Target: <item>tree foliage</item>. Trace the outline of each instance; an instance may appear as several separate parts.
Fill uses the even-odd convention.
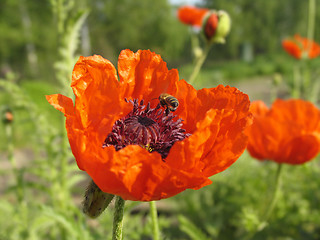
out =
[[[144,49],[148,49],[164,54],[169,58],[175,58],[179,56],[183,50],[185,42],[188,37],[186,28],[183,28],[176,18],[172,7],[167,0],[154,1],[142,0],[130,1],[132,0],[120,0],[116,1],[95,1],[99,5],[92,6],[93,11],[90,17],[90,25],[92,29],[92,35],[99,37],[93,40],[93,46],[96,51],[100,51],[117,56],[122,49],[128,48],[132,50]],[[101,22],[99,24],[97,20]]]
[[[87,46],[80,51],[80,55],[99,54],[115,62],[120,50],[128,48],[135,51],[139,49],[149,49],[162,55],[169,64],[190,61],[190,42],[189,27],[179,22],[176,17],[176,6],[172,6],[168,0],[151,1],[145,0],[110,0],[106,1],[100,0],[82,0],[75,3],[77,8],[89,9],[89,15],[84,25],[86,29],[81,35],[81,43],[86,42]],[[59,56],[57,50],[59,39],[56,27],[56,20],[52,11],[50,1],[2,0],[0,6],[0,77],[8,70],[18,71],[23,77],[52,79],[55,70],[52,64]],[[216,45],[213,50],[215,59],[221,59],[240,58],[246,46],[250,46],[254,54],[271,54],[277,52],[281,49],[281,39],[299,33],[303,36],[307,35],[308,1],[293,0],[273,1],[262,1],[240,0],[229,1],[217,0],[204,0],[202,7],[226,10],[232,17],[232,28],[225,46]],[[316,29],[315,40],[319,41],[320,31]],[[318,4],[316,13],[320,12],[320,4]]]

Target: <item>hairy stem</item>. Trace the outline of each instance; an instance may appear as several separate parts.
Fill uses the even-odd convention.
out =
[[[123,218],[125,202],[126,201],[119,196],[116,197],[115,208],[113,224],[113,233],[112,240],[122,240],[123,230]]]

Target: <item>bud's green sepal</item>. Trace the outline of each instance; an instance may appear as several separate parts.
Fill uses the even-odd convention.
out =
[[[85,197],[83,201],[83,212],[87,215],[92,218],[95,218],[99,216],[108,206],[112,200],[114,196],[114,195],[107,193],[103,192],[92,180],[89,184],[85,193]]]
[[[225,43],[225,37],[229,34],[231,27],[231,19],[228,13],[222,10],[219,10],[217,13],[219,21],[215,36],[213,37],[211,41],[217,43]]]
[[[212,10],[208,12],[204,18],[202,28],[203,34],[209,43],[225,43],[225,38],[228,34],[230,32],[231,26],[231,20],[230,16],[224,11],[223,10],[215,11],[217,10]],[[217,22],[214,20],[214,16],[216,16]]]

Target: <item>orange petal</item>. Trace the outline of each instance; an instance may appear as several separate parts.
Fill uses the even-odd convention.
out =
[[[201,27],[203,18],[209,10],[210,9],[202,8],[198,8],[190,6],[184,6],[178,9],[178,17],[182,23],[188,24],[191,25],[198,27]]]
[[[259,100],[260,101],[255,101],[251,102],[250,109],[250,110],[253,114],[253,116],[265,116],[266,114],[269,110],[269,109],[263,101]]]
[[[46,95],[46,98],[47,100],[52,106],[66,115],[73,115],[74,113],[74,108],[72,99],[60,94],[54,94],[52,95]]]
[[[320,136],[312,135],[306,135],[302,136],[298,136],[298,137],[293,139],[289,142],[288,142],[286,148],[285,146],[279,154],[279,157],[278,162],[282,162],[290,164],[301,164],[306,162],[310,160],[316,156],[319,152],[320,148]]]
[[[116,71],[113,65],[107,60],[97,55],[90,57],[80,57],[74,68],[72,75],[72,83],[71,85],[76,96],[75,105],[78,116],[79,115],[84,128],[99,128],[103,119],[108,126],[106,127],[110,129],[116,117],[114,116],[121,116],[125,114],[120,107],[115,108],[114,106],[118,106],[122,105],[128,107],[124,107],[126,112],[128,112],[130,108],[130,104],[125,104],[124,99],[120,99],[120,89]]]
[[[104,162],[98,160],[103,158],[97,154],[97,160],[91,158],[91,162],[87,161],[85,166],[86,170],[96,183],[103,191],[121,196],[127,200],[133,200],[146,201],[157,200],[173,196],[188,188],[195,188],[209,184],[211,181],[201,175],[197,175],[188,173],[187,172],[183,173],[179,169],[175,170],[171,169],[166,163],[162,161],[159,153],[151,154],[140,147],[131,145],[117,152],[114,151],[113,148],[105,149],[101,153],[106,161]]]
[[[177,70],[175,69],[168,71],[166,63],[162,60],[161,56],[154,53],[148,50],[140,50],[135,53],[129,50],[123,50],[120,54],[118,62],[118,70],[121,84],[124,89],[124,97],[128,98],[139,99],[139,100],[143,99],[146,103],[157,97],[162,93],[167,93],[171,94],[176,91],[176,83],[178,82],[179,78]],[[156,100],[154,104],[159,103]]]
[[[225,87],[221,85],[216,88],[199,90],[198,92],[184,81],[180,81],[177,96],[180,97],[184,93],[186,97],[181,100],[181,109],[177,111],[183,119],[187,119],[185,128],[193,134],[181,143],[176,143],[171,150],[167,161],[172,167],[182,169],[189,172],[200,171],[206,176],[210,176],[216,173],[224,170],[229,166],[242,154],[246,147],[247,138],[243,133],[244,129],[251,123],[251,114],[248,112],[250,103],[247,95],[242,93],[235,88]]]
[[[248,128],[246,132],[249,137],[248,150],[252,156],[261,159],[269,159],[281,163],[296,164],[300,164],[310,160],[319,152],[320,142],[320,112],[312,103],[298,99],[286,100],[277,99],[273,104],[271,108],[268,112],[261,115],[256,115],[252,126]]]
[[[294,42],[290,40],[283,40],[282,43],[283,48],[285,49],[287,53],[298,59],[300,59],[302,54],[302,53],[298,45]]]

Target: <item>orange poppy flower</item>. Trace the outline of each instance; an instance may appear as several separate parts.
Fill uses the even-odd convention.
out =
[[[234,163],[243,152],[247,144],[247,138],[244,133],[245,127],[251,122],[250,103],[247,95],[242,93],[235,88],[220,86],[210,89],[196,90],[184,80],[180,80],[176,69],[168,70],[166,64],[160,56],[147,50],[140,50],[135,53],[129,50],[123,50],[120,54],[118,64],[118,74],[112,63],[98,55],[87,57],[80,57],[73,70],[71,86],[75,95],[75,106],[71,98],[58,94],[47,96],[47,100],[57,109],[64,113],[66,118],[66,127],[71,148],[80,169],[86,171],[102,191],[120,196],[124,199],[146,201],[157,200],[173,196],[187,189],[198,189],[211,183],[209,177],[224,170]],[[167,93],[175,97],[166,100],[168,104],[178,101],[179,105],[175,112],[168,111],[159,104],[159,97],[161,93]]]
[[[298,59],[304,58],[315,58],[319,56],[320,54],[320,45],[315,42],[310,40],[306,38],[302,38],[300,35],[296,34],[293,39],[287,39],[282,41],[282,45],[284,49],[285,49],[287,53]]]
[[[197,27],[201,27],[204,16],[209,12],[209,9],[203,8],[198,8],[190,6],[183,6],[178,9],[178,17],[182,23],[190,25]]]
[[[279,163],[300,164],[307,162],[316,156],[320,150],[320,112],[312,103],[302,100],[281,100],[279,99],[275,101],[270,109],[261,101],[252,102],[250,109],[253,113],[254,119],[253,123],[246,131],[249,137],[248,150],[252,157],[262,160],[272,160]]]

